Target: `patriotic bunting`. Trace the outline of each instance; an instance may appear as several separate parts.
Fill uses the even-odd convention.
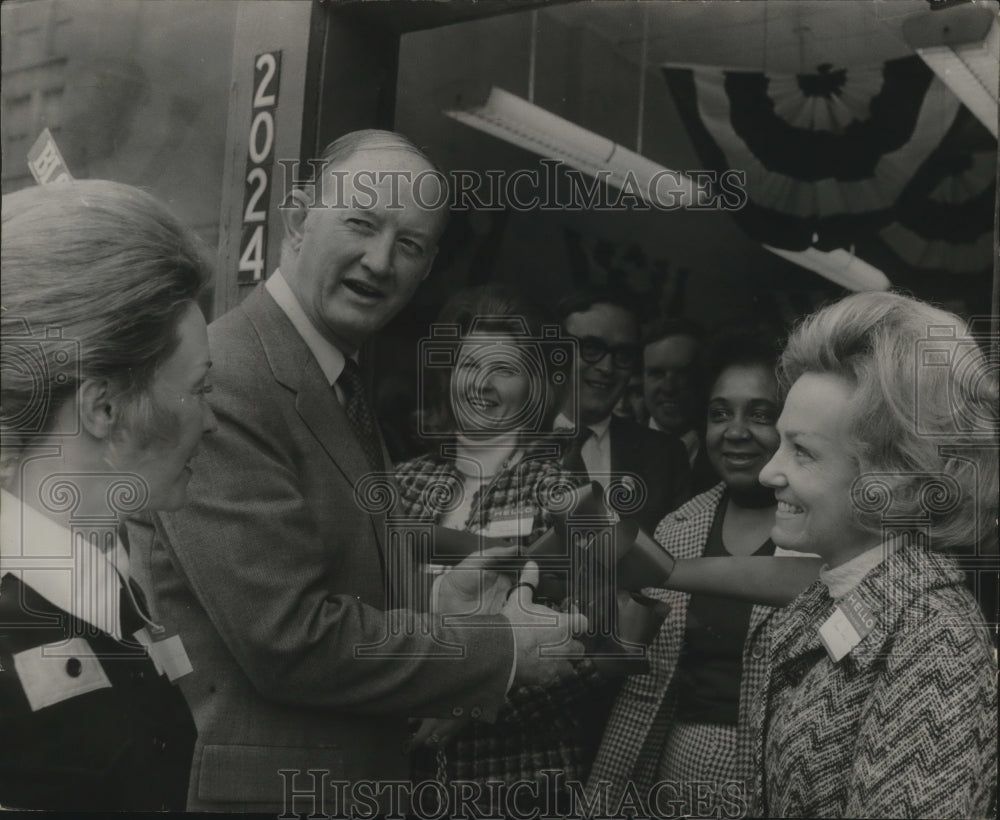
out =
[[[986,274],[992,269],[993,215],[996,179],[996,140],[917,56],[869,66],[843,68],[825,64],[808,73],[789,75],[706,67],[664,67],[664,74],[682,120],[703,163],[712,170],[740,169],[746,173],[747,206],[732,214],[746,232],[760,242],[789,250],[850,248],[896,280],[899,274]]]

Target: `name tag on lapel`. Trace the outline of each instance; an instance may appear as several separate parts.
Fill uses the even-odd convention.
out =
[[[833,614],[819,629],[819,636],[833,662],[838,662],[852,650],[875,626],[876,618],[872,609],[852,591],[839,600]]]
[[[502,509],[493,513],[489,522],[480,532],[484,536],[494,538],[524,538],[530,536],[533,529],[536,514],[536,510],[532,505],[513,509]]]
[[[67,641],[36,647],[13,655],[13,663],[19,680],[32,711],[36,711],[63,701],[103,688],[110,688],[112,685],[89,643],[84,638],[74,638]]]
[[[169,680],[173,682],[192,672],[193,668],[179,635],[165,632],[161,634],[151,635],[147,627],[135,632],[135,639],[146,648],[149,656],[157,671],[161,675],[166,674]]]

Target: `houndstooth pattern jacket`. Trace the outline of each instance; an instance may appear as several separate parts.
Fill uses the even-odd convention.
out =
[[[750,732],[754,770],[751,812],[763,817],[995,817],[997,741],[997,671],[992,647],[977,604],[964,585],[964,576],[950,558],[913,546],[904,546],[871,571],[854,590],[875,612],[876,625],[847,656],[834,663],[821,645],[817,630],[833,612],[834,603],[819,580],[772,619],[770,660],[766,679],[751,709]]]
[[[672,719],[675,698],[667,696],[682,649],[690,594],[653,588],[644,590],[647,595],[670,603],[671,612],[650,648],[650,673],[629,677],[617,698],[586,787],[586,801],[597,816],[615,816],[627,789],[633,789],[644,800],[656,782],[659,763]],[[655,538],[679,560],[702,556],[725,486],[720,484],[694,498],[663,519],[655,531]],[[753,606],[747,639],[744,646],[738,726],[740,741],[740,769],[750,778],[750,747],[745,741],[750,702],[766,678],[767,621],[774,609],[763,606]]]

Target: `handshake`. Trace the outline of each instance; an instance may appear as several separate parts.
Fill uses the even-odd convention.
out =
[[[558,611],[533,601],[539,581],[539,567],[533,560],[523,564],[515,584],[508,569],[517,561],[518,545],[492,546],[467,557],[440,578],[436,584],[432,600],[434,613],[452,618],[472,615],[501,614],[510,622],[513,630],[516,659],[514,680],[516,684],[549,686],[572,673],[571,660],[584,657],[584,648],[578,637],[587,630],[587,618],[573,607],[567,612]]]
[[[595,482],[578,489],[563,513],[554,516],[554,526],[526,547],[465,532],[435,528],[433,561],[454,564],[435,582],[431,609],[440,616],[502,614],[513,626],[516,652],[515,683],[547,686],[572,673],[572,661],[588,656],[607,674],[646,672],[644,647],[653,639],[666,615],[665,605],[637,593],[643,587],[661,585],[671,574],[675,560],[631,520],[615,521],[604,504],[602,487]],[[559,604],[559,611],[542,604],[538,599]]]

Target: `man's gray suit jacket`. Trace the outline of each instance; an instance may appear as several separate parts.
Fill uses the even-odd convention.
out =
[[[400,581],[398,563],[387,553],[384,516],[366,510],[354,494],[369,467],[342,408],[313,355],[269,293],[261,286],[245,302],[210,326],[212,401],[220,428],[205,439],[195,460],[185,509],[130,522],[131,549],[139,580],[152,590],[155,613],[181,636],[195,671],[179,681],[199,728],[189,791],[188,809],[281,812],[292,790],[321,792],[309,769],[327,781],[395,780],[408,778],[408,716],[492,718],[503,700],[513,660],[513,637],[507,620],[499,616],[476,618],[477,628],[450,627],[431,637],[428,618],[386,609],[388,592]],[[311,797],[295,804],[308,814]],[[327,812],[335,790],[327,785]]]

